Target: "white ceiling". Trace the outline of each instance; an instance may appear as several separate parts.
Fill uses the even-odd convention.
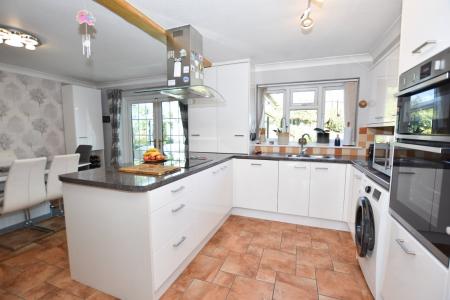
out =
[[[306,34],[299,29],[298,23],[299,17],[306,6],[307,0],[234,0],[223,1],[201,0],[128,0],[133,4],[164,27],[168,28],[189,24],[193,25],[204,36],[204,55],[214,62],[250,58],[257,64],[367,53],[374,47],[377,42],[401,14],[401,0],[324,0],[320,6],[313,4],[312,15],[316,22],[312,31]],[[25,50],[0,45],[0,63],[12,64],[53,74],[62,75],[98,83],[160,75],[165,74],[165,47],[161,44],[92,1],[64,0],[1,0],[0,5],[0,24],[13,26],[36,33],[45,44],[33,53]],[[83,8],[93,11],[97,19],[96,29],[97,35],[93,45],[93,58],[88,62],[81,54],[81,40],[75,20],[76,11]]]

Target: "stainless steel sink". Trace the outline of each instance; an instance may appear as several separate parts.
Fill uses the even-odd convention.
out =
[[[307,154],[289,154],[288,157],[293,158],[308,158],[311,156]]]

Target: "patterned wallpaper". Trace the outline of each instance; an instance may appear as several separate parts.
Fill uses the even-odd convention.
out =
[[[39,157],[43,156],[50,157],[54,155],[65,153],[63,118],[62,117],[62,106],[61,83],[59,82],[18,74],[8,72],[0,71],[0,151],[5,150],[13,150],[18,158],[24,158]]]

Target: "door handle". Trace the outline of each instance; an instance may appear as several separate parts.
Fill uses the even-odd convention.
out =
[[[420,54],[422,53],[422,49],[429,45],[436,44],[436,41],[434,40],[428,40],[426,41],[413,50],[412,49],[412,54]]]
[[[174,213],[175,213],[179,211],[185,207],[185,204],[181,204],[180,206],[176,208],[171,210],[173,214]]]
[[[238,137],[244,137],[244,134],[236,134],[233,136]]]
[[[185,188],[184,186],[180,186],[180,187],[170,191],[173,193],[177,193],[181,191]]]
[[[416,253],[410,250],[406,247],[404,243],[406,242],[402,239],[396,239],[396,241],[400,247],[406,254],[411,255],[416,255]]]
[[[175,249],[176,248],[180,246],[186,239],[186,236],[182,236],[180,240],[176,243],[172,245]]]
[[[199,134],[191,134],[192,137],[199,137],[201,135]]]
[[[328,170],[328,168],[326,167],[317,167],[314,169],[319,170]]]
[[[294,166],[294,168],[299,169],[305,169],[308,167],[304,166]]]

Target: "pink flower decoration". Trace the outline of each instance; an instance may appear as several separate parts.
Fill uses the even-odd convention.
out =
[[[77,13],[76,17],[76,21],[81,25],[82,24],[86,24],[89,26],[94,26],[95,24],[96,19],[95,18],[92,14],[92,13],[86,10],[81,10]]]

